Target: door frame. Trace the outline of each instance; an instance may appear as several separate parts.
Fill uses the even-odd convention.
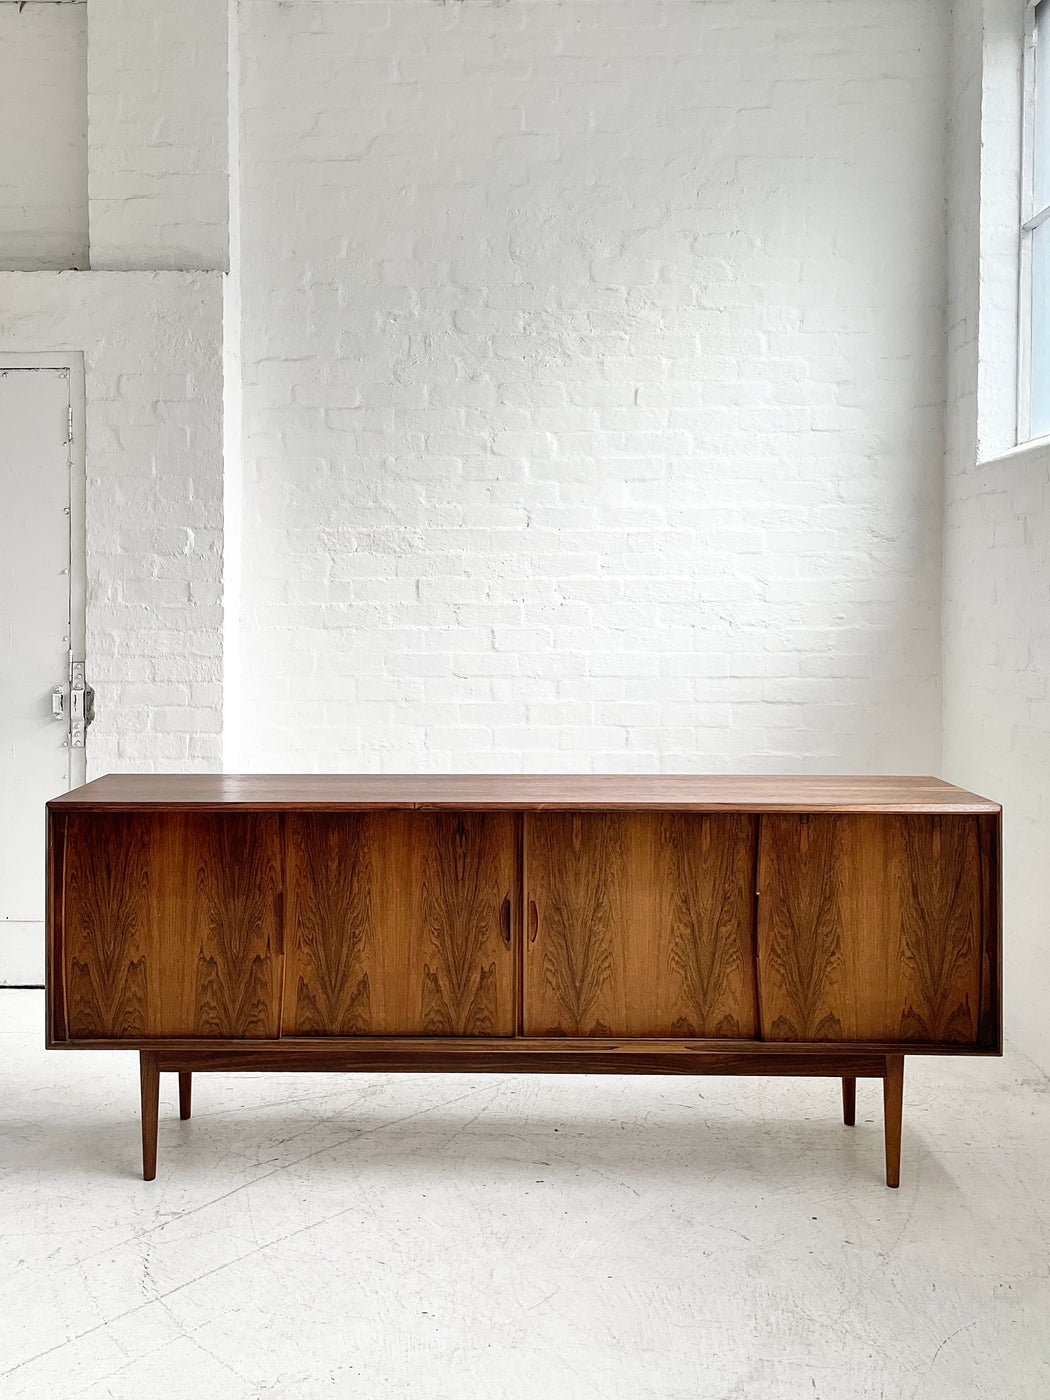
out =
[[[71,656],[86,659],[86,610],[87,588],[86,549],[86,395],[84,354],[80,351],[58,351],[54,352],[0,352],[0,370],[49,370],[67,373],[68,377],[71,433],[68,445],[69,480],[69,650]],[[83,750],[69,747],[69,787],[73,788],[86,782],[88,729]],[[63,678],[55,677],[56,685]]]

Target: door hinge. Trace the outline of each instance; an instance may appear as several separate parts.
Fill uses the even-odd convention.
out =
[[[67,411],[67,444],[71,445],[73,442],[73,410],[71,402]]]
[[[94,720],[94,690],[85,683],[85,662],[71,661],[70,692],[70,745],[74,748],[85,748],[87,726]]]

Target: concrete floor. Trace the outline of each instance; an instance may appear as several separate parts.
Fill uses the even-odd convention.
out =
[[[1047,1400],[1050,1385],[1050,1084],[1023,1061],[907,1061],[903,1177],[898,1193],[883,1187],[880,1085],[860,1083],[856,1129],[841,1126],[837,1081],[467,1076],[199,1076],[192,1122],[177,1120],[175,1076],[162,1077],[159,1176],[152,1184],[138,1179],[137,1060],[131,1053],[44,1052],[42,993],[0,992],[0,1397],[153,1400],[482,1400]]]

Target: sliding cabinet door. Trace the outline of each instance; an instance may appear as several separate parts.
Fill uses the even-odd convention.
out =
[[[55,1039],[137,1039],[155,1037],[265,1038],[277,1036],[280,974],[280,838],[278,817],[268,815],[141,813],[129,814],[75,813],[53,817],[56,941],[63,986],[52,994],[52,1032]]]
[[[559,1036],[752,1037],[757,1017],[753,956],[754,819],[748,815],[653,813],[539,813],[525,817],[525,853],[527,908],[524,971],[524,1030],[526,1035]]]
[[[291,814],[287,819],[288,943],[282,1031],[284,1035],[392,1035],[489,1036],[514,1034],[517,933],[517,848],[515,819],[509,814],[392,812]]]
[[[966,815],[862,815],[763,816],[760,835],[758,935],[762,1034],[773,1041],[895,1041],[935,1043],[972,1043],[977,1039],[981,968],[982,885],[978,818]]]

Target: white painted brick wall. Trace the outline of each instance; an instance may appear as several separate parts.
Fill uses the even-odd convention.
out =
[[[88,266],[86,43],[86,4],[28,4],[21,12],[16,4],[0,3],[0,268],[33,270],[84,267]]]
[[[947,776],[994,797],[1004,805],[1004,994],[1007,1034],[1012,1041],[1050,1074],[1050,1048],[1046,1033],[1046,1000],[1050,990],[1047,962],[1045,910],[1050,906],[1050,862],[1046,859],[1050,832],[1050,449],[1001,459],[949,475],[946,506],[945,661],[945,723],[944,770]]]
[[[1045,1007],[1050,990],[1044,915],[1050,898],[1050,683],[1050,448],[997,455],[1014,440],[1014,378],[1019,140],[1018,62],[1023,8],[1007,0],[957,0],[955,18],[950,175],[950,323],[943,593],[944,775],[1004,803],[1004,999],[1007,1038],[1050,1073]]]
[[[939,759],[939,485],[942,459],[947,5],[871,0],[512,0],[504,5],[241,0],[245,428],[245,766],[261,769],[933,770]]]
[[[950,40],[943,0],[569,0],[464,0],[240,0],[245,260],[236,268],[245,310],[244,711],[228,752],[250,769],[936,769],[1006,804],[1007,1032],[1050,1070],[1043,1025],[1050,735],[1050,452],[985,460],[1007,445],[1011,372],[1011,161],[1016,161],[1015,0],[955,0]],[[221,278],[127,272],[0,277],[0,349],[87,351],[89,651],[99,702],[90,769],[216,769],[222,760]],[[0,264],[25,267],[85,262],[88,156],[95,265],[224,267],[227,255],[226,0],[90,0],[91,141],[84,155],[84,5],[0,5],[0,96],[7,132],[31,131],[0,149]],[[944,443],[943,746],[941,750],[940,460]]]
[[[226,0],[91,0],[88,37],[89,199],[92,268],[101,269],[226,269],[228,256],[228,99],[227,88],[228,20]]]
[[[952,13],[952,39],[949,84],[947,167],[947,245],[948,263],[946,437],[946,459],[949,464],[977,462],[977,419],[980,240],[983,0],[955,0]]]
[[[221,768],[222,436],[222,276],[215,273],[24,273],[0,272],[0,349],[8,353],[84,350],[87,406],[87,651],[90,680],[97,692],[97,717],[88,741],[89,778],[108,771],[197,771]]]

